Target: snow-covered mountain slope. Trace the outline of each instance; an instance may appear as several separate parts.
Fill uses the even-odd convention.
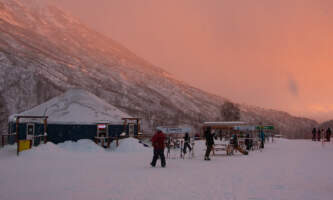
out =
[[[253,122],[263,122],[269,124],[273,124],[279,133],[289,138],[311,138],[311,132],[312,128],[317,126],[319,124],[315,121],[310,119],[298,117],[291,116],[291,115],[285,112],[268,109],[264,109],[259,107],[244,105],[240,105],[241,113],[241,117],[244,121]]]
[[[333,120],[328,120],[330,121],[326,121],[320,124],[319,127],[326,130],[327,128],[331,128],[332,130],[333,126]]]
[[[86,27],[77,20],[61,10],[51,6],[38,4],[38,1],[0,0],[0,112],[7,116],[1,120],[7,119],[8,115],[24,111],[42,103],[51,98],[59,95],[71,88],[83,88],[132,116],[141,117],[145,119],[144,123],[146,131],[158,125],[175,124],[187,124],[198,126],[199,122],[218,119],[220,115],[220,108],[225,99],[221,97],[204,92],[175,79],[170,74],[138,57],[127,49],[111,39]],[[297,126],[297,133],[301,133],[317,122],[304,119],[296,118],[284,113],[274,111],[258,109],[254,107],[246,107],[242,113],[242,119],[254,121],[260,120],[273,122],[283,131],[289,131],[290,136],[296,134],[292,128]]]

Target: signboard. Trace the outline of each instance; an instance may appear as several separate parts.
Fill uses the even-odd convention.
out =
[[[253,131],[257,128],[255,126],[251,126],[247,125],[245,126],[236,126],[235,125],[234,130],[243,131]]]
[[[268,125],[270,126],[257,126],[256,129],[258,130],[262,129],[263,130],[274,130],[274,126]]]
[[[19,140],[19,144],[18,149],[19,147],[18,151],[20,152],[26,150],[31,149],[31,140]]]
[[[191,132],[191,128],[187,128],[171,127],[157,127],[157,130],[161,130],[163,133],[168,134],[182,134],[189,133]]]
[[[97,127],[98,125],[98,129],[106,129],[106,124],[98,124]]]

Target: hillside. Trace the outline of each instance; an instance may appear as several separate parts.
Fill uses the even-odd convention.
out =
[[[333,126],[333,120],[329,120],[329,121],[324,122],[319,125],[319,127],[325,129],[325,130],[330,127],[332,130]]]
[[[27,110],[65,92],[71,88],[82,88],[88,91],[132,116],[143,117],[145,130],[149,131],[157,125],[176,124],[189,124],[196,127],[203,121],[220,119],[220,108],[225,99],[190,86],[173,78],[170,74],[163,70],[138,57],[126,48],[109,38],[90,29],[68,14],[57,8],[52,6],[36,4],[37,1],[0,0],[0,112],[1,128],[6,129],[5,124],[9,115]],[[292,138],[303,137],[306,131],[316,124],[315,121],[301,118],[297,118],[283,112],[262,109],[250,106],[239,105],[242,111],[241,115],[243,120],[254,122],[262,121],[275,124],[280,131]]]

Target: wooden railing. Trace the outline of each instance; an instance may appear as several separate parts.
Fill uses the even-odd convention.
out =
[[[15,142],[17,142],[16,139],[16,134],[15,133],[9,134],[5,133],[7,134],[2,134],[1,137],[1,147],[4,147],[7,143],[8,145],[9,139],[10,137],[14,137],[15,138]]]

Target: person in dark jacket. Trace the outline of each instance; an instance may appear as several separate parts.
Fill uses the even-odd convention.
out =
[[[320,141],[321,137],[321,132],[320,128],[318,128],[317,135],[317,141]]]
[[[316,128],[313,128],[312,133],[312,141],[316,141],[316,135],[317,131]]]
[[[233,146],[234,148],[238,148],[238,138],[236,134],[233,134],[231,138],[231,142],[230,142]]]
[[[249,151],[251,149],[250,138],[250,134],[248,133],[246,134],[245,143],[246,149]]]
[[[326,139],[329,143],[330,142],[331,134],[331,130],[329,127],[326,131]]]
[[[192,151],[192,149],[190,145],[190,138],[188,133],[185,133],[184,140],[184,145],[183,152],[185,155],[187,151],[186,151],[188,147],[189,151]]]
[[[214,144],[214,138],[212,133],[211,132],[211,128],[209,127],[207,127],[204,134],[205,136],[207,149],[206,150],[205,156],[204,160],[210,160],[209,156]]]
[[[265,138],[265,134],[263,130],[261,128],[259,135],[259,139],[260,137],[261,143],[260,148],[264,149],[262,148],[264,148]]]
[[[166,166],[166,162],[164,154],[165,142],[166,136],[161,132],[163,131],[158,130],[152,138],[151,140],[154,148],[154,152],[153,159],[150,166],[155,167],[158,158],[162,159],[161,160],[161,166],[164,167]]]

